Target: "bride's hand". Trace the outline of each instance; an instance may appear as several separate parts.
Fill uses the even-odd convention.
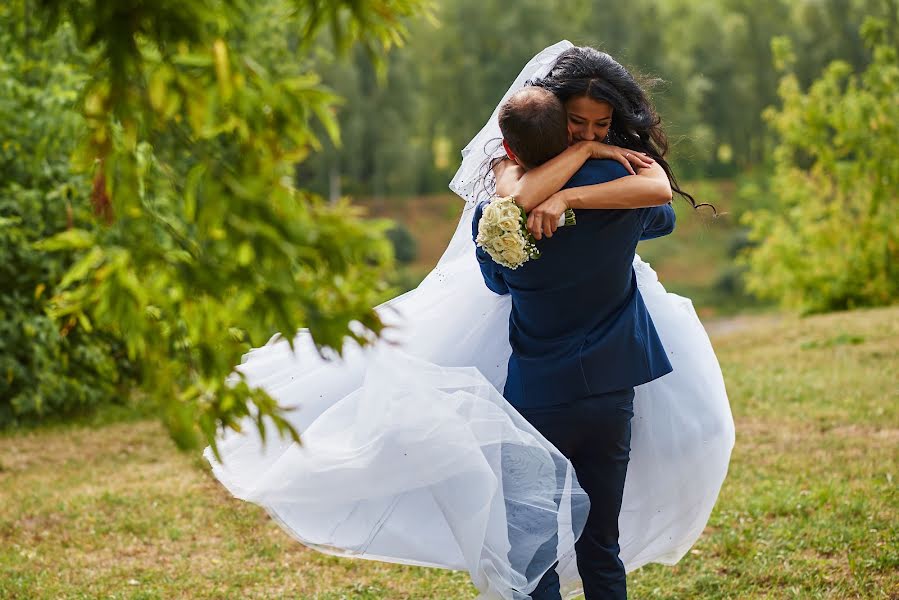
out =
[[[551,237],[556,230],[561,216],[569,207],[562,194],[556,193],[535,208],[528,214],[527,223],[527,228],[537,241],[544,237]]]
[[[608,159],[615,160],[623,165],[630,174],[636,174],[635,169],[649,168],[655,161],[650,157],[644,153],[629,149],[594,141],[582,141],[576,143],[585,145],[589,149],[591,158],[598,159]]]

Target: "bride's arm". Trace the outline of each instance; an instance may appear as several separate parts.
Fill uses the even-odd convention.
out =
[[[672,200],[672,188],[667,175],[661,165],[655,162],[648,167],[640,169],[634,177],[622,177],[606,183],[563,189],[553,194],[553,198],[557,196],[563,201],[567,208],[584,209],[606,208],[617,209],[637,208],[657,206],[666,204]]]
[[[562,214],[569,208],[639,208],[663,205],[671,201],[671,184],[665,171],[658,162],[638,171],[635,176],[621,177],[605,183],[568,188],[558,191],[528,213],[527,229],[538,240],[545,236],[550,237],[555,232]]]
[[[621,177],[608,182],[560,190],[528,213],[527,229],[538,240],[544,236],[551,237],[558,227],[559,219],[568,208],[640,208],[663,205],[671,201],[671,184],[665,171],[659,163],[653,163],[633,176]]]
[[[517,203],[524,208],[525,212],[529,212],[559,190],[589,158],[593,158],[593,149],[586,143],[581,142],[572,145],[559,155],[536,168],[526,171],[516,163],[508,159],[501,162],[493,169],[496,180],[496,193],[500,196],[514,196]]]
[[[528,213],[527,227],[537,240],[544,235],[551,237],[557,226],[561,214],[568,208],[583,209],[626,209],[656,206],[666,204],[672,200],[671,184],[663,168],[655,162],[648,167],[640,169],[636,175],[623,177],[604,183],[563,189],[555,193]]]
[[[671,187],[663,170],[649,157],[627,149],[594,142],[577,142],[553,159],[536,168],[526,171],[510,160],[501,161],[494,169],[496,181],[496,193],[501,196],[514,196],[517,202],[528,213],[549,198],[556,195],[562,187],[589,158],[606,158],[620,161],[630,173],[635,174],[634,166],[640,169],[640,181],[629,181],[635,178],[624,178],[625,183],[612,182],[577,188],[579,193],[566,196],[573,208],[633,208],[666,204],[671,198]],[[659,171],[664,181],[658,178]]]

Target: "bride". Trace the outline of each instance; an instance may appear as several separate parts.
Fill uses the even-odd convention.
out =
[[[221,463],[206,449],[214,474],[234,496],[263,506],[288,533],[310,547],[333,554],[417,565],[467,570],[484,598],[517,598],[535,588],[543,573],[555,565],[564,595],[571,597],[581,590],[573,544],[583,528],[590,503],[568,461],[501,397],[509,354],[509,296],[497,296],[484,286],[471,241],[471,212],[495,182],[483,166],[501,155],[496,113],[463,152],[463,162],[449,187],[466,200],[455,235],[434,270],[414,289],[377,307],[388,328],[382,338],[366,348],[348,344],[341,357],[320,357],[306,329],[297,332],[293,348],[278,336],[246,355],[236,375],[269,392],[282,406],[295,409],[288,417],[304,439],[301,446],[287,439],[261,439],[252,426],[222,434],[219,444]],[[619,522],[621,558],[628,572],[650,562],[675,564],[697,540],[708,519],[725,476],[734,439],[733,423],[720,369],[707,336],[688,299],[666,293],[652,269],[637,257],[633,263],[639,288],[675,371],[636,389],[630,459]],[[500,103],[529,81],[547,77],[560,54],[572,45],[561,42],[542,51],[526,65]],[[603,185],[608,198],[644,200],[649,179],[639,175]],[[566,175],[521,184],[534,206],[563,185]],[[515,539],[515,565],[510,564],[509,530],[527,532]],[[544,542],[557,536],[558,544],[548,550]]]

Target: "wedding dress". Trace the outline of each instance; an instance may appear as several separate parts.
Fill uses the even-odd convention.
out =
[[[302,436],[302,446],[269,434],[264,444],[249,421],[242,433],[227,431],[219,440],[221,464],[205,449],[214,474],[235,497],[263,506],[288,533],[305,544],[326,553],[407,564],[467,570],[484,598],[514,599],[531,590],[554,562],[567,598],[581,590],[573,548],[590,506],[569,462],[501,397],[510,349],[508,338],[510,296],[497,296],[483,284],[470,235],[474,202],[483,196],[479,166],[490,153],[487,142],[498,135],[495,115],[463,152],[463,162],[450,187],[466,200],[455,235],[437,265],[418,287],[377,307],[388,328],[383,338],[365,349],[348,343],[341,358],[319,356],[306,329],[297,332],[293,351],[279,335],[245,355],[237,369],[253,385],[265,388],[281,405],[297,409],[288,416]],[[630,461],[619,522],[621,558],[629,572],[649,562],[674,564],[690,549],[705,527],[726,473],[734,440],[734,426],[721,372],[707,335],[688,299],[667,293],[648,264],[635,257],[634,266],[639,288],[675,371],[635,390]],[[571,45],[566,40],[544,50],[531,60],[507,92],[506,98],[530,79],[545,75],[559,53]],[[559,534],[557,547],[547,550],[542,543]]]

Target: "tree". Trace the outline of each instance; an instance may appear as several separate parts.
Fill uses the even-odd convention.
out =
[[[23,32],[21,20],[6,7],[0,7],[0,74],[3,84],[0,106],[0,316],[0,426],[7,426],[57,415],[71,415],[118,399],[131,371],[122,351],[121,341],[108,334],[88,333],[77,327],[58,326],[46,313],[50,293],[74,260],[69,253],[40,250],[33,242],[73,227],[90,230],[96,227],[89,208],[90,179],[72,172],[68,161],[82,120],[71,108],[86,77],[70,35],[59,35],[44,41],[33,39],[23,46],[16,41]]]
[[[239,0],[201,0],[172,2],[44,0],[31,15],[32,3],[21,0],[10,5],[27,24],[18,42],[26,45],[34,22],[50,23],[43,36],[71,33],[88,62],[79,106],[87,139],[76,153],[77,167],[90,175],[88,195],[104,227],[73,227],[39,242],[38,250],[73,253],[78,257],[54,290],[50,314],[63,328],[111,332],[123,340],[129,359],[140,367],[144,386],[179,446],[193,447],[203,438],[215,448],[215,433],[219,427],[238,427],[243,417],[253,416],[262,431],[267,417],[280,433],[297,437],[271,396],[242,382],[224,383],[242,353],[277,331],[290,340],[299,326],[307,326],[317,345],[341,351],[346,338],[364,344],[382,328],[374,308],[393,260],[383,224],[362,220],[357,210],[346,203],[331,204],[293,184],[294,166],[322,147],[311,125],[316,121],[333,141],[340,140],[333,112],[339,99],[322,86],[312,67],[312,44],[323,27],[330,29],[339,50],[361,43],[373,58],[403,41],[404,19],[422,8],[421,0],[246,2]]]
[[[747,212],[742,221],[751,228],[750,239],[757,244],[745,253],[748,289],[762,296],[779,300],[784,305],[807,313],[893,303],[899,296],[899,196],[899,144],[897,140],[899,73],[896,31],[881,20],[868,19],[861,29],[873,59],[862,73],[857,75],[846,61],[833,61],[804,93],[794,72],[789,69],[796,62],[787,39],[774,40],[775,56],[785,72],[778,91],[784,106],[766,111],[766,118],[779,138],[771,159],[776,166],[771,186],[776,199],[775,207]]]
[[[805,86],[831,61],[842,57],[861,70],[868,59],[856,32],[865,14],[897,20],[897,0],[783,0],[761,3],[750,0],[726,0],[716,3],[687,0],[636,0],[598,5],[582,0],[555,5],[528,0],[512,4],[491,0],[435,0],[438,28],[421,21],[411,26],[409,45],[390,55],[390,77],[378,85],[366,63],[332,65],[322,71],[327,82],[348,99],[337,116],[353,143],[323,152],[305,170],[309,175],[341,172],[344,188],[361,193],[390,196],[444,191],[457,166],[458,152],[479,129],[518,70],[538,50],[563,38],[604,49],[634,72],[665,82],[652,88],[653,99],[672,142],[670,156],[682,177],[729,177],[763,165],[768,139],[761,111],[777,102],[777,72],[771,69],[770,39],[788,35],[796,46],[798,78]],[[327,190],[328,178],[322,175],[315,185]]]

